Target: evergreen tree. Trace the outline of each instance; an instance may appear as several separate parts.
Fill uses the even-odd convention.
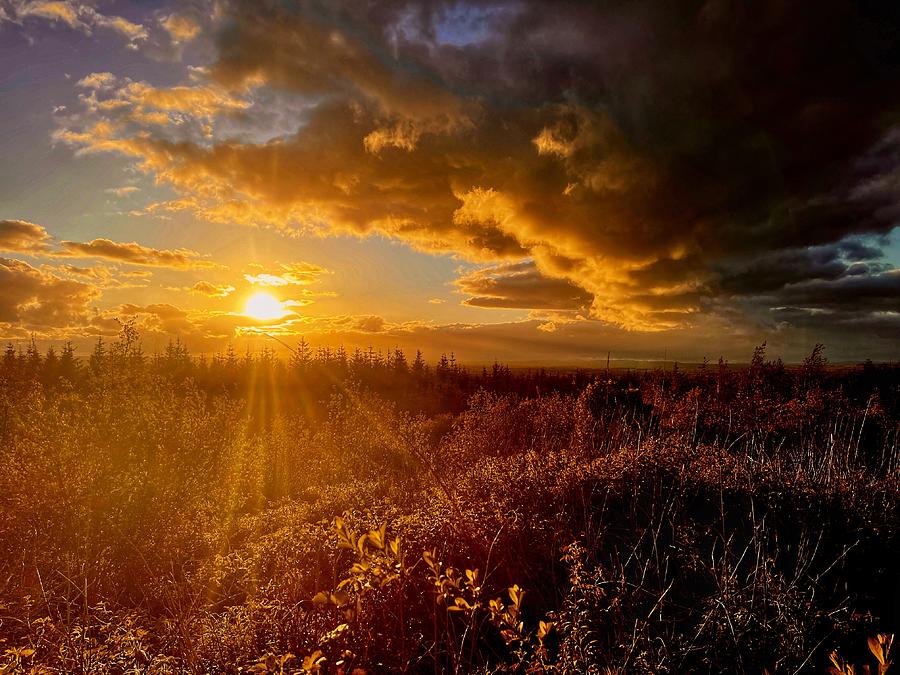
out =
[[[424,375],[426,370],[426,365],[421,350],[416,350],[416,355],[412,367],[413,372],[418,376]]]
[[[91,372],[95,375],[101,374],[105,367],[107,359],[107,350],[102,336],[99,336],[89,360],[89,365]]]
[[[42,358],[33,335],[26,352],[25,365],[27,376],[31,379],[38,379],[41,373]]]
[[[45,386],[49,386],[55,384],[59,378],[60,366],[59,358],[54,347],[50,344],[43,362],[42,373],[41,379]]]
[[[408,372],[408,364],[404,353],[398,346],[393,353],[393,368],[395,372],[404,373]]]
[[[71,342],[66,342],[61,352],[59,368],[59,376],[65,379],[71,384],[75,384],[78,377],[78,373],[80,366],[80,362],[76,357],[74,348]]]

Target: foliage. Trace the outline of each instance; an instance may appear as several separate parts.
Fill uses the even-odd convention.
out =
[[[286,365],[270,354],[195,359],[177,342],[160,355],[147,356],[127,325],[120,340],[99,346],[86,364],[66,347],[58,355],[8,349],[0,368],[0,672],[130,673],[575,672],[836,672],[888,670],[898,546],[900,378],[896,367],[867,364],[854,369],[829,366],[820,347],[797,369],[767,361],[762,346],[748,365],[644,372],[582,373],[513,372],[501,366],[473,375],[447,357],[431,369],[419,357],[410,365],[401,354],[300,352]],[[868,656],[857,649],[871,636]]]

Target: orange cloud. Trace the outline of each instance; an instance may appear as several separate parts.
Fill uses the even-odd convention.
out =
[[[135,242],[127,243],[114,242],[108,239],[99,238],[88,242],[59,241],[61,250],[53,255],[64,257],[89,258],[103,258],[135,265],[165,267],[180,269],[194,269],[216,267],[214,263],[200,258],[200,254],[189,249],[158,249],[144,246]]]
[[[175,335],[192,335],[195,331],[195,326],[190,317],[189,312],[170,304],[164,303],[157,303],[144,306],[129,304],[122,305],[119,310],[124,316],[142,316],[144,320],[143,326],[150,330]]]
[[[196,269],[216,267],[215,263],[202,258],[201,253],[188,249],[161,249],[144,246],[135,242],[125,243],[99,238],[88,242],[56,241],[43,226],[23,220],[0,220],[0,251],[52,257],[91,258],[101,258],[134,265],[180,269]],[[64,272],[90,278],[96,281],[111,281],[114,273],[108,268],[97,266],[89,268],[66,265],[58,268]],[[312,275],[317,268],[313,266],[306,267],[302,264],[295,269],[289,266],[283,267],[297,280],[303,272]],[[116,271],[115,276],[138,278],[150,273]]]
[[[0,22],[4,19],[18,23],[29,17],[37,17],[56,23],[62,23],[73,29],[90,35],[95,28],[109,29],[127,38],[130,44],[148,39],[148,33],[144,27],[119,16],[102,14],[92,7],[76,0],[12,0],[8,4],[9,16],[0,11]]]
[[[522,263],[506,264],[476,270],[456,279],[455,284],[460,292],[472,296],[463,301],[464,305],[489,308],[564,310],[583,310],[590,306],[593,299],[592,295],[566,279],[553,279],[543,276],[533,262],[527,261]]]
[[[219,285],[204,281],[199,281],[191,287],[192,291],[209,297],[218,298],[226,297],[236,290],[234,286],[228,285]]]
[[[134,193],[140,191],[140,188],[133,186],[124,186],[116,188],[108,188],[105,192],[121,198]]]
[[[800,8],[763,12],[772,32],[794,40],[798,51],[827,48],[827,58],[789,60],[781,77],[759,79],[759,54],[772,54],[757,32],[735,32],[719,12],[676,15],[663,3],[557,3],[549,14],[541,3],[520,3],[514,20],[486,18],[483,38],[465,47],[441,43],[437,11],[407,16],[390,3],[331,3],[320,11],[263,0],[223,4],[221,22],[229,27],[204,84],[161,89],[145,83],[100,81],[83,99],[84,115],[67,118],[54,137],[81,152],[113,152],[132,158],[140,168],[177,192],[176,198],[149,208],[153,212],[185,211],[212,222],[264,225],[318,234],[386,235],[423,250],[492,265],[495,271],[459,281],[472,290],[469,305],[534,309],[589,305],[591,317],[629,330],[664,331],[732,324],[773,326],[772,312],[797,297],[815,310],[827,305],[826,293],[799,293],[787,261],[804,258],[812,280],[836,290],[849,288],[876,307],[883,269],[849,252],[855,238],[881,235],[895,228],[899,135],[887,124],[898,106],[893,79],[860,44],[859,35],[874,35],[866,44],[880,45],[896,26],[896,17],[878,14],[871,21],[843,6],[821,18],[828,31],[849,38],[820,45],[813,33],[796,30],[805,23]],[[310,102],[292,132],[268,137],[254,123],[265,95],[297,95]],[[761,293],[757,261],[774,258],[779,286]],[[216,125],[223,119],[244,124],[232,137],[216,136]],[[805,260],[804,251],[819,247],[828,264]],[[281,283],[285,275],[268,273],[252,283]],[[867,285],[845,281],[855,273],[876,279]],[[496,267],[530,260],[530,271]],[[733,306],[747,303],[746,318],[736,318]]]
[[[198,138],[207,138],[213,134],[215,119],[221,116],[234,116],[250,107],[251,101],[216,84],[205,82],[169,87],[155,87],[146,82],[117,77],[109,72],[96,72],[83,77],[77,84],[89,93],[80,95],[80,100],[94,120],[89,130],[76,131],[61,128],[53,135],[56,140],[75,145],[81,145],[84,152],[116,150],[127,152],[127,138],[141,127],[148,127],[157,131],[173,131],[177,137],[194,134]],[[206,79],[197,73],[195,79]]]
[[[45,270],[70,276],[76,276],[89,282],[99,288],[133,288],[147,285],[147,279],[153,274],[148,272],[123,271],[115,268],[111,268],[104,265],[97,265],[86,267],[64,264],[55,267],[48,265],[41,266]]]
[[[77,82],[77,86],[89,89],[100,90],[110,89],[115,85],[117,78],[110,72],[97,72],[91,73],[81,79]]]
[[[198,23],[188,16],[177,14],[171,14],[161,20],[161,24],[170,35],[173,41],[177,43],[188,42],[198,35],[200,31],[200,27]]]
[[[27,221],[19,220],[0,220],[0,251],[31,254],[46,252],[49,244],[52,239],[44,227]]]
[[[295,285],[304,286],[310,285],[318,281],[322,275],[330,273],[324,268],[314,264],[303,262],[280,264],[277,274],[261,272],[257,274],[245,274],[244,279],[254,285],[275,287]]]
[[[0,323],[4,331],[31,332],[45,336],[57,332],[76,331],[83,327],[90,317],[89,303],[100,297],[100,292],[92,285],[72,280],[63,279],[50,273],[39,270],[24,262],[0,257]]]

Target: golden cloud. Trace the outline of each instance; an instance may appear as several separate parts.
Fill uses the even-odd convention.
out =
[[[171,14],[161,20],[161,24],[170,35],[173,41],[177,43],[188,42],[198,35],[200,31],[200,27],[198,23],[188,16],[177,14]]]
[[[197,129],[201,138],[209,137],[213,132],[213,119],[219,116],[237,114],[249,107],[252,103],[244,97],[235,94],[216,84],[204,83],[166,87],[155,87],[146,82],[117,77],[110,72],[97,72],[85,76],[77,84],[89,92],[79,97],[88,113],[98,119],[92,128],[77,132],[67,129],[59,129],[53,138],[66,143],[84,145],[84,151],[122,150],[125,146],[116,146],[115,139],[137,133],[141,127],[151,127],[158,131],[168,129],[183,135]],[[106,146],[97,145],[102,140],[109,142]],[[92,142],[89,135],[95,136]]]
[[[254,285],[276,287],[296,285],[305,286],[318,282],[321,276],[330,273],[326,268],[310,263],[302,262],[279,264],[278,274],[262,272],[255,274],[245,274],[244,279]]]
[[[27,221],[19,220],[0,220],[0,251],[31,254],[42,253],[46,251],[51,240],[52,239],[44,227]]]
[[[226,297],[236,290],[234,286],[214,284],[206,281],[199,281],[191,287],[192,291],[209,297],[218,298]]]
[[[118,311],[125,316],[142,316],[144,320],[142,326],[152,331],[157,331],[172,335],[191,335],[197,331],[188,311],[167,303],[156,303],[144,306],[132,304],[123,304]]]
[[[570,279],[577,286],[606,301],[593,304],[594,316],[626,326],[641,327],[657,324],[661,316],[627,300],[632,293],[628,272],[670,252],[678,246],[663,231],[646,234],[641,241],[621,235],[638,215],[628,192],[620,193],[581,166],[577,151],[566,159],[568,167],[538,153],[530,141],[550,116],[560,114],[560,108],[484,120],[481,128],[422,135],[413,151],[379,146],[379,154],[366,147],[367,124],[358,107],[339,103],[320,106],[294,138],[263,144],[173,142],[147,134],[130,135],[102,120],[85,132],[63,131],[56,137],[89,152],[113,151],[138,158],[142,168],[175,187],[184,197],[155,207],[166,211],[189,210],[208,220],[289,227],[320,233],[348,232],[359,235],[377,232],[402,239],[424,251],[453,253],[481,262],[532,258],[545,277]],[[599,227],[594,213],[604,208],[609,218],[605,227]],[[273,277],[250,275],[252,283],[280,283]],[[563,193],[574,181],[582,186],[582,194]],[[607,138],[594,130],[583,135]]]
[[[116,84],[117,78],[112,73],[108,72],[95,72],[89,74],[77,82],[77,86],[89,89],[103,90],[112,88]]]
[[[85,324],[90,316],[89,303],[99,297],[100,293],[93,285],[72,280],[63,279],[48,272],[37,269],[26,263],[15,259],[0,258],[0,323],[8,329],[12,327],[21,331],[29,331],[41,335],[49,335],[58,331],[77,330]]]
[[[119,16],[102,14],[92,7],[76,0],[11,0],[8,6],[10,13],[7,18],[11,21],[20,22],[29,17],[37,17],[53,22],[60,22],[71,28],[90,35],[95,27],[112,30],[127,38],[131,44],[148,39],[148,33],[144,27]],[[4,14],[0,12],[0,20],[4,19]]]
[[[99,288],[115,288],[120,289],[147,286],[147,279],[153,274],[148,272],[125,271],[103,265],[96,265],[87,267],[65,264],[56,266],[43,265],[41,269],[61,275],[74,276],[85,280]]]
[[[519,262],[478,269],[462,276],[454,282],[460,292],[472,296],[463,301],[464,305],[487,308],[562,310],[586,310],[593,300],[593,296],[567,279],[553,279],[543,276],[532,261]]]
[[[670,330],[705,325],[705,312],[724,318],[723,305],[753,292],[739,282],[759,275],[739,273],[752,259],[889,232],[896,224],[897,133],[886,126],[887,100],[897,87],[872,86],[861,99],[857,81],[846,81],[846,72],[863,73],[883,85],[870,54],[854,50],[858,39],[838,41],[842,59],[829,53],[828,63],[855,64],[832,73],[809,68],[814,59],[792,62],[784,77],[759,82],[757,54],[769,52],[754,33],[724,42],[713,17],[675,16],[662,4],[585,6],[561,1],[549,15],[541,4],[523,4],[515,21],[490,20],[481,41],[463,48],[439,42],[436,13],[404,14],[405,3],[331,3],[317,11],[276,2],[231,0],[220,6],[225,33],[205,85],[158,89],[146,83],[122,83],[84,97],[85,115],[68,119],[54,137],[82,152],[113,152],[134,158],[140,168],[177,191],[177,198],[151,208],[157,211],[189,211],[209,221],[271,226],[321,234],[384,234],[423,250],[492,265],[495,271],[459,281],[472,287],[470,304],[535,309],[589,305],[592,317],[627,329]],[[310,104],[292,134],[260,139],[253,126],[257,90],[303,96]],[[866,23],[843,10],[827,16],[837,34],[850,28],[863,34],[896,24],[890,15]],[[790,9],[767,18],[802,48],[819,49],[808,34],[793,32],[803,16]],[[248,123],[244,134],[220,139],[210,130],[218,118],[239,115]],[[799,90],[778,88],[797,81],[817,83]],[[496,267],[527,261],[528,271]],[[186,133],[191,118],[202,134]],[[774,109],[767,101],[785,101],[785,109]],[[276,282],[277,273],[253,283]]]
[[[17,16],[35,16],[45,18],[54,21],[61,21],[73,28],[80,28],[86,26],[79,20],[77,8],[70,3],[62,1],[37,1],[39,2],[17,3]]]
[[[198,252],[188,249],[158,249],[141,245],[135,242],[127,243],[114,242],[108,239],[100,238],[87,242],[60,241],[59,245],[61,250],[52,254],[59,257],[92,258],[103,258],[134,265],[164,267],[179,269],[198,269],[216,267],[215,263],[201,258]]]
[[[104,191],[108,193],[120,198],[136,192],[140,191],[140,188],[133,186],[123,186],[116,188],[109,188]]]

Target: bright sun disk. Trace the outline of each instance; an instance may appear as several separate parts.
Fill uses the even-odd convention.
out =
[[[246,301],[244,308],[244,314],[249,317],[260,320],[269,320],[282,318],[288,313],[283,303],[270,293],[264,292],[257,292],[249,297]]]

